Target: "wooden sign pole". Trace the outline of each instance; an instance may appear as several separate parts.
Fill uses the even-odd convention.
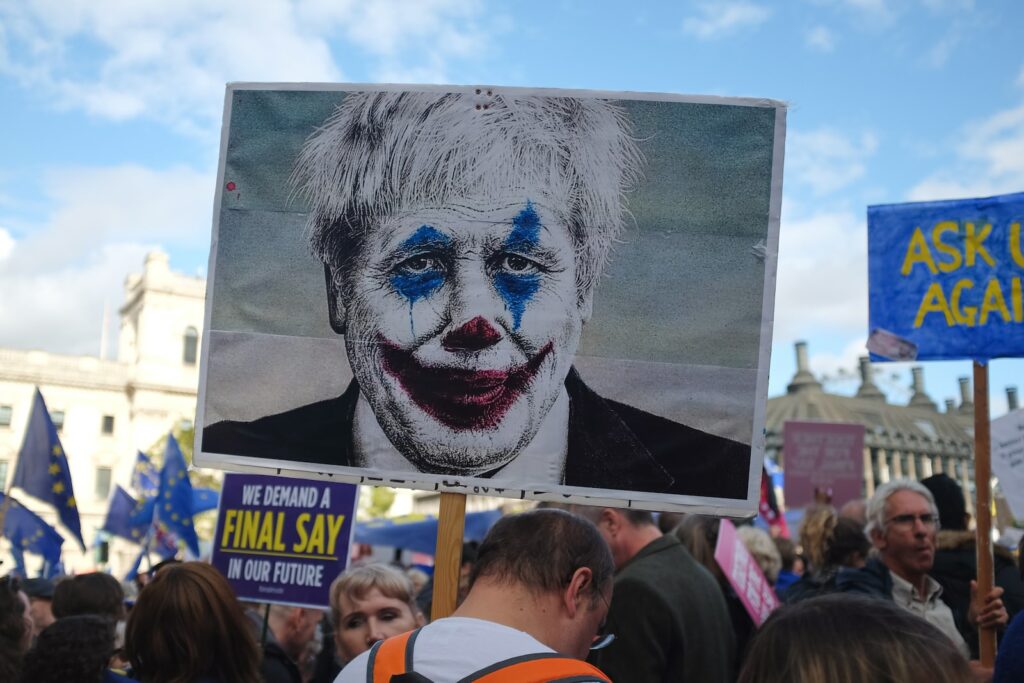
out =
[[[991,592],[994,584],[994,572],[991,537],[991,483],[989,397],[987,365],[975,361],[973,366],[974,394],[975,450],[974,454],[976,498],[975,505],[976,523],[977,593],[980,598]],[[979,652],[981,664],[989,668],[994,666],[996,654],[996,634],[994,628],[979,628]]]
[[[466,494],[441,492],[435,560],[432,609],[431,620],[450,616],[455,609],[458,594],[465,521]]]

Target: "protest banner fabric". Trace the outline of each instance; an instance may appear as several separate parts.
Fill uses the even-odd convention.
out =
[[[344,477],[351,481],[461,493],[566,501],[589,496],[647,508],[752,514],[758,500],[776,271],[785,107],[771,100],[605,92],[441,86],[234,84],[228,88],[218,183],[196,435],[196,464],[209,467],[263,467]]]
[[[999,482],[1000,488],[1015,517],[1024,520],[1024,410],[1018,409],[991,422],[992,469]]]
[[[714,556],[727,579],[756,625],[760,626],[780,604],[772,587],[751,554],[737,534],[735,526],[727,519],[721,519]]]
[[[347,567],[357,498],[357,487],[349,484],[259,475],[225,474],[211,561],[227,578],[239,599],[320,608],[328,607],[330,583]]]
[[[963,359],[983,360],[1024,355],[1024,294],[1021,289],[1024,255],[1021,238],[1021,223],[1024,218],[1024,192],[981,199],[955,200],[872,206],[868,209],[869,278],[869,348],[873,359],[897,361]]]
[[[785,467],[784,491],[786,507],[802,507],[816,502],[815,493],[830,503],[839,508],[847,501],[862,497],[863,481],[863,458],[864,426],[859,424],[792,421],[784,423],[783,438],[783,455]]]

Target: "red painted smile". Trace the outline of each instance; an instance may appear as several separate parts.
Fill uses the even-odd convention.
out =
[[[379,342],[383,352],[383,369],[395,378],[417,406],[436,420],[456,431],[487,429],[494,429],[532,380],[554,346],[550,341],[525,364],[506,370],[463,370],[455,368],[433,368],[422,365],[408,352],[381,337]]]

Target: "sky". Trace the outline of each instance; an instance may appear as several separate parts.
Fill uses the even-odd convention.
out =
[[[812,369],[832,392],[852,394],[867,333],[866,208],[869,204],[972,197],[1024,191],[1024,53],[1020,41],[1024,4],[1014,0],[842,0],[615,2],[608,0],[253,0],[230,3],[206,0],[23,0],[0,3],[0,346],[97,355],[104,307],[120,306],[125,275],[140,270],[145,253],[158,247],[168,252],[174,270],[206,275],[225,82],[259,81],[488,84],[773,98],[789,104],[770,395],[782,393],[795,370],[794,341],[808,341]],[[972,375],[969,362],[924,363],[926,388],[935,402],[958,396],[957,378]],[[1005,386],[1024,386],[1024,360],[996,360],[991,364],[992,416],[1006,411]],[[910,399],[910,364],[876,365],[877,381],[895,403]]]

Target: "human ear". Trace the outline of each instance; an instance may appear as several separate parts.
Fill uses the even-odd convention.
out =
[[[329,321],[332,328],[337,334],[344,334],[346,325],[346,312],[335,276],[334,268],[328,264],[324,264],[324,268],[327,293]]]
[[[580,567],[575,571],[565,592],[565,605],[569,617],[574,619],[581,605],[584,600],[589,600],[589,593],[593,578],[591,569],[587,567]]]
[[[589,286],[585,292],[580,293],[578,300],[578,307],[580,311],[581,321],[584,323],[588,322],[593,312],[593,306],[594,286]]]

